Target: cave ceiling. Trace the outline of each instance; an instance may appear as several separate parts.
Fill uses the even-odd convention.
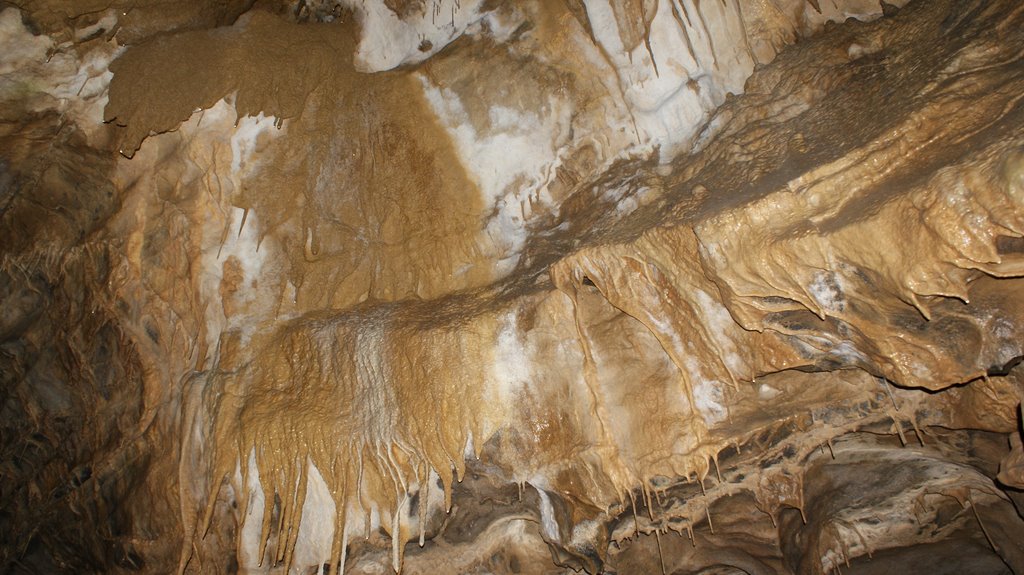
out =
[[[1024,574],[1024,454],[1021,417],[1024,343],[1024,10],[1019,0],[520,0],[232,0],[221,2],[140,0],[0,1],[0,573],[533,574],[815,575],[837,573]]]

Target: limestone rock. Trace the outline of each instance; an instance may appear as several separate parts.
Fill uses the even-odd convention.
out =
[[[1024,573],[1021,423],[1024,285],[1024,11],[1014,0],[923,0],[896,6],[864,1],[527,0],[522,2],[260,0],[222,3],[30,3],[0,12],[0,390],[0,572],[402,573]]]

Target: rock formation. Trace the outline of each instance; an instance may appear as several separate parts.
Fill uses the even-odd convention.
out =
[[[893,5],[865,0],[360,0],[245,0],[169,3],[156,0],[27,0],[0,4],[0,572],[602,574],[1024,573],[1024,455],[1020,414],[1024,387],[1024,263],[1024,6],[1017,0],[919,0]]]

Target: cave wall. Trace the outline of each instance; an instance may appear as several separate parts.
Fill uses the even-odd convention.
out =
[[[1013,1],[850,2],[743,1],[305,2],[160,3],[34,2],[0,8],[0,236],[2,387],[0,572],[375,573],[814,573],[851,572],[1024,573],[1021,425],[1024,244],[1024,10]]]

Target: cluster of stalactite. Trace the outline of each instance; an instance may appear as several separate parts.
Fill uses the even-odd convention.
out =
[[[0,571],[61,571],[524,573],[870,573],[915,568],[944,572],[1024,572],[1021,423],[1024,286],[1024,9],[1011,0],[913,2],[901,8],[858,2],[568,2],[515,4],[243,2],[171,10],[157,2],[64,10],[46,1],[0,12],[0,38],[11,54],[1,85],[0,244],[3,423],[0,427]]]

